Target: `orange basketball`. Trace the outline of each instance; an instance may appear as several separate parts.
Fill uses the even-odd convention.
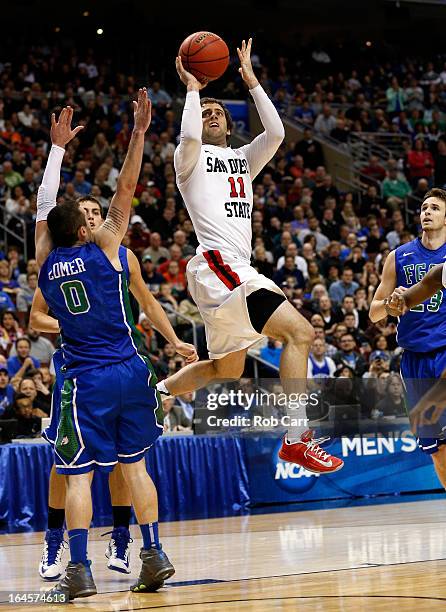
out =
[[[217,79],[223,75],[229,63],[229,51],[225,42],[217,35],[210,32],[203,31],[189,35],[183,42],[180,47],[179,52],[184,68],[195,76],[200,81]]]

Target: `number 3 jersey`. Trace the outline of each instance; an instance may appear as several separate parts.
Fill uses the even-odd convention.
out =
[[[61,329],[63,355],[68,376],[73,377],[84,371],[101,366],[121,362],[134,356],[137,352],[135,341],[137,333],[131,312],[128,290],[129,274],[126,251],[124,247],[120,247],[119,256],[123,270],[120,272],[115,269],[103,251],[95,243],[89,242],[83,245],[67,248],[57,248],[50,253],[39,272],[39,286],[52,314],[59,322]]]
[[[199,242],[197,253],[215,250],[237,256],[249,261],[251,256],[251,239],[252,235],[251,218],[253,195],[249,166],[243,148],[236,149],[204,144],[201,148],[200,156],[189,178],[178,185],[190,217]]]
[[[446,301],[443,294],[444,290],[439,290],[434,296],[412,309],[399,319],[397,330],[397,340],[399,345],[405,349],[416,352],[429,352],[442,348],[446,348]],[[397,286],[409,287],[419,281],[432,266],[446,262],[446,243],[438,249],[431,250],[424,247],[419,238],[400,246],[395,251],[395,259]]]

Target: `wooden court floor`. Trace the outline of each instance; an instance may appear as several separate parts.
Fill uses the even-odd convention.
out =
[[[128,576],[108,571],[104,554],[108,537],[99,537],[107,528],[92,530],[89,555],[93,562],[92,568],[99,593],[94,597],[76,600],[69,606],[45,606],[1,605],[0,610],[73,610],[98,611],[165,610],[182,612],[228,610],[241,611],[300,610],[357,612],[362,611],[446,611],[446,499],[385,505],[284,513],[161,524],[162,543],[177,572],[160,592],[147,595],[130,593],[127,588],[139,571],[138,551],[141,544],[138,527],[132,526],[132,575]],[[50,586],[39,579],[37,569],[41,551],[43,533],[0,535],[0,588],[2,601],[10,589],[35,592]]]

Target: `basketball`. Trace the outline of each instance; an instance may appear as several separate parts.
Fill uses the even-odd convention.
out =
[[[222,76],[228,66],[229,60],[229,50],[226,44],[220,36],[210,32],[202,31],[190,35],[184,40],[180,47],[179,52],[184,68],[191,73],[201,82],[205,80],[215,80]]]

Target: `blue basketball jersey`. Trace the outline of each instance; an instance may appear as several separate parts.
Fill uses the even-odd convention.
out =
[[[330,370],[328,362],[325,357],[321,366],[315,361],[314,357],[310,353],[309,358],[311,362],[312,366],[312,378],[330,378]]]
[[[416,352],[428,352],[442,348],[446,348],[446,302],[443,288],[428,300],[412,309],[399,319],[397,330],[397,342],[402,348]],[[395,259],[397,286],[409,287],[419,281],[433,265],[445,263],[446,258],[446,243],[436,250],[431,250],[424,247],[419,238],[400,246],[395,251]]]
[[[129,272],[125,247],[120,247],[119,256],[123,268],[122,272],[116,271],[105,254],[96,244],[90,242],[83,245],[67,248],[57,248],[51,252],[41,268],[39,276],[39,286],[48,305],[61,326],[62,348],[67,374],[72,377],[84,371],[103,365],[118,363],[130,358],[137,353],[135,341],[137,333],[135,329],[130,307],[128,291]]]

